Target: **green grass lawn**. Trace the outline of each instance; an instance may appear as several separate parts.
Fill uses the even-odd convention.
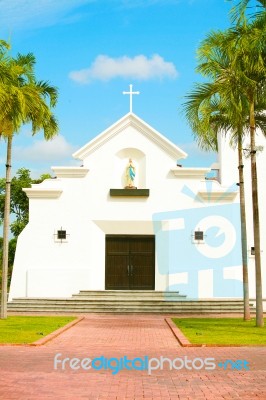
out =
[[[245,322],[239,318],[183,318],[185,319],[177,318],[173,318],[172,320],[192,344],[222,344],[226,345],[231,344],[237,344],[241,345],[246,344],[266,344],[266,328],[259,328],[255,326],[255,319]]]
[[[62,327],[76,318],[74,317],[67,317],[55,316],[51,317],[41,316],[11,316],[6,319],[0,319],[0,343],[9,343],[22,344],[31,343],[37,340]]]

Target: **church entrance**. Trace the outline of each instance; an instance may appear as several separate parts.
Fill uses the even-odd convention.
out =
[[[149,236],[139,235],[106,235],[106,259],[105,282],[105,290],[154,290],[155,286],[155,237],[150,235]]]

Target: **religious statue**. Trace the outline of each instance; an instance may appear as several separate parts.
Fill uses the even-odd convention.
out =
[[[136,173],[136,169],[131,158],[130,157],[129,162],[126,168],[126,182],[127,184],[126,189],[136,189],[136,187],[134,185],[134,181]]]

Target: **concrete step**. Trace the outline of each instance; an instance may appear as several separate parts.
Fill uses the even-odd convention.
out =
[[[202,311],[198,311],[188,310],[187,311],[181,310],[159,310],[155,309],[151,311],[152,310],[128,310],[127,308],[123,309],[123,308],[112,310],[114,309],[98,310],[97,311],[91,310],[85,310],[87,311],[77,309],[61,310],[56,309],[42,310],[30,309],[25,310],[8,310],[9,313],[17,315],[21,313],[23,315],[27,313],[48,315],[46,314],[64,314],[68,315],[75,314],[81,315],[82,314],[164,314],[183,315],[181,314],[188,315],[194,315],[192,316],[199,315],[204,316],[215,315],[219,314],[220,315],[242,315],[244,310],[235,310],[229,311],[223,310],[219,311],[211,310],[207,312]],[[252,314],[256,312],[252,310]]]
[[[204,314],[215,313],[243,313],[243,303],[223,302],[195,302],[188,301],[176,302],[129,302],[125,303],[117,302],[86,302],[80,301],[76,302],[66,301],[62,303],[60,302],[46,301],[40,302],[42,301],[35,302],[31,300],[29,301],[15,301],[8,304],[8,311],[25,312],[73,312],[86,313],[109,312],[129,312],[139,313],[143,312],[158,313],[200,313]]]
[[[72,295],[72,298],[78,299],[79,298],[88,299],[95,298],[112,299],[110,298],[129,299],[143,299],[147,298],[154,299],[185,299],[187,295],[182,295],[178,292],[150,291],[134,291],[136,290],[128,291],[119,291],[113,290],[115,291],[80,291],[80,293]]]
[[[136,307],[143,308],[155,308],[153,307],[162,308],[175,308],[186,309],[190,308],[197,309],[213,309],[222,308],[226,309],[237,308],[243,308],[243,305],[239,304],[214,304],[206,303],[176,302],[172,303],[168,302],[164,303],[138,302],[129,302],[125,303],[115,302],[102,303],[96,302],[85,303],[85,302],[74,303],[70,303],[38,302],[34,302],[13,302],[8,304],[8,308],[14,308],[21,307],[19,308],[30,307],[55,307],[60,308],[65,307],[69,308],[73,307],[84,308],[101,308],[112,307],[114,308],[123,306],[124,307],[132,308]]]
[[[77,294],[72,295],[74,296],[85,295],[100,295],[104,294],[105,296],[112,295],[123,295],[128,296],[138,294],[142,295],[140,296],[150,295],[155,297],[165,295],[170,295],[168,296],[175,295],[179,295],[179,291],[164,291],[144,290],[98,290],[100,291],[92,290],[79,290],[81,291]]]
[[[22,305],[31,304],[50,305],[48,304],[63,305],[71,305],[75,304],[80,305],[112,305],[123,304],[128,305],[132,304],[145,305],[161,305],[163,306],[178,305],[186,307],[189,306],[196,306],[200,305],[208,307],[214,307],[223,305],[224,307],[228,307],[243,306],[243,301],[231,301],[233,300],[227,301],[192,300],[186,299],[181,301],[169,300],[163,300],[139,299],[127,300],[121,301],[121,299],[93,299],[89,300],[83,299],[48,299],[18,298],[7,304],[9,305],[20,304]]]
[[[8,308],[8,311],[19,313],[31,312],[38,313],[49,313],[53,312],[62,313],[69,313],[73,312],[82,314],[85,313],[119,313],[123,312],[130,313],[159,313],[166,314],[170,313],[183,314],[181,313],[188,314],[219,314],[228,313],[230,314],[235,313],[239,314],[243,313],[243,308],[217,308],[207,309],[199,307],[195,308],[177,308],[173,307],[169,308],[153,307],[154,308],[146,307],[123,307],[122,305],[119,307],[111,307],[93,308],[84,307],[86,308],[78,307],[66,307],[62,308],[58,307],[39,307],[29,306],[26,308]]]
[[[134,304],[142,305],[140,304],[153,305],[165,305],[167,306],[172,304],[176,304],[180,303],[181,304],[185,303],[189,305],[197,304],[197,301],[193,302],[186,300],[175,300],[169,301],[171,300],[167,300],[138,299],[129,300],[113,299],[90,299],[92,300],[84,299],[75,299],[77,300],[71,299],[67,300],[49,299],[33,299],[29,298],[27,299],[14,299],[12,302],[8,303],[9,305],[16,304],[20,304],[24,305],[29,304],[45,304],[50,305],[48,304],[64,305],[68,304],[69,305],[74,304],[83,305],[81,304],[88,305],[102,304],[104,305],[108,304],[110,305],[123,304],[127,305]],[[210,306],[215,305],[214,301],[213,303],[209,303]],[[232,305],[236,304],[232,302]]]
[[[239,299],[187,299],[185,295],[182,295],[177,292],[149,291],[91,291],[83,290],[69,298],[17,298],[8,303],[8,310],[12,312],[30,312],[43,313],[47,312],[68,313],[74,312],[77,313],[187,313],[207,314],[218,313],[243,313],[243,300]]]

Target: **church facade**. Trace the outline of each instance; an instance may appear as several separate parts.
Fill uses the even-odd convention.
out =
[[[131,111],[72,155],[81,161],[81,167],[51,167],[56,176],[25,190],[29,200],[29,222],[18,239],[9,298],[26,297],[66,298],[82,290],[153,290],[163,291],[176,290],[190,298],[242,298],[242,280],[240,222],[237,162],[235,151],[231,149],[224,138],[220,137],[218,161],[210,168],[184,168],[181,164],[187,154]],[[250,290],[250,296],[255,297],[255,278],[252,231],[248,230]],[[247,218],[251,228],[251,211]],[[262,226],[266,224],[262,215]],[[247,161],[247,175],[250,168]],[[265,257],[263,252],[262,260],[265,264]],[[264,284],[266,278],[263,270]]]

